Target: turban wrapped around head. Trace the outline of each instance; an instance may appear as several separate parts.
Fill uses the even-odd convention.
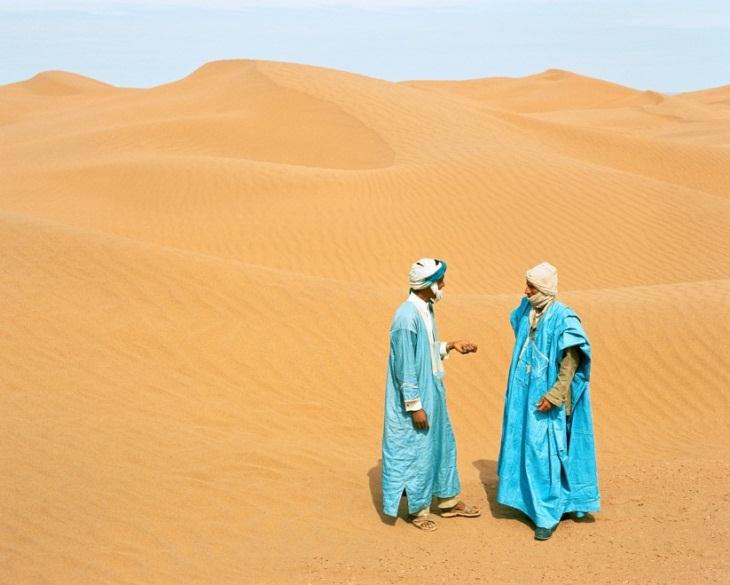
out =
[[[526,271],[526,280],[535,288],[542,293],[548,296],[556,296],[558,292],[558,276],[556,267],[547,262],[544,262]]]
[[[444,261],[431,258],[423,258],[412,264],[409,274],[409,287],[413,290],[421,290],[429,287],[444,277],[447,265]]]

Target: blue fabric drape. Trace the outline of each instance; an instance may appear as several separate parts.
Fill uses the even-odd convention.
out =
[[[456,445],[447,409],[442,371],[433,373],[428,332],[422,319],[413,303],[405,301],[396,312],[390,329],[390,349],[386,385],[382,447],[382,485],[384,514],[397,517],[399,501],[405,489],[407,495],[409,512],[414,513],[430,504],[433,497],[451,497],[460,493],[460,483],[456,465]],[[410,414],[405,410],[404,401],[419,398],[428,417],[430,428],[426,430],[415,430]],[[433,334],[437,352],[438,334],[434,320]]]
[[[530,338],[529,301],[524,297],[519,307],[512,312],[510,321],[515,334],[515,345],[510,366],[503,421],[502,439],[498,467],[499,482],[497,496],[498,502],[519,509],[532,519],[536,526],[550,528],[556,525],[564,513],[574,511],[597,512],[600,508],[589,386],[591,363],[591,346],[575,311],[555,300],[539,321],[534,337]],[[546,413],[541,413],[535,408],[538,402],[557,380],[560,361],[569,346],[580,350],[580,363],[571,386],[572,415],[566,418],[564,407],[555,407]]]

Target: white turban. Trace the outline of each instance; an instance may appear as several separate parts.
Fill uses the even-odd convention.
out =
[[[556,296],[558,292],[558,281],[557,268],[547,262],[544,262],[526,271],[526,280],[540,292],[548,296]]]
[[[447,266],[444,261],[431,258],[423,258],[412,264],[409,274],[409,287],[413,290],[421,290],[429,287],[434,283],[443,278]]]

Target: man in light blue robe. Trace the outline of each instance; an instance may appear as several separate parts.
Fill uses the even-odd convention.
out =
[[[386,384],[382,449],[382,480],[383,510],[386,515],[397,517],[400,499],[405,493],[413,526],[426,531],[435,530],[437,525],[429,516],[432,499],[436,496],[441,517],[479,516],[479,510],[458,500],[461,487],[457,469],[455,440],[446,404],[442,361],[453,348],[463,354],[477,351],[477,346],[467,341],[440,342],[432,305],[442,299],[446,262],[425,257],[412,265],[409,276],[410,296],[396,311],[390,330],[390,351]]]
[[[497,502],[521,510],[535,523],[535,539],[544,540],[550,538],[564,513],[573,512],[576,519],[583,519],[587,512],[598,512],[600,507],[589,387],[591,363],[591,347],[580,320],[574,311],[557,300],[557,269],[548,263],[542,263],[527,272],[526,296],[511,315],[510,321],[516,337],[506,393],[501,446],[498,467],[499,480]]]

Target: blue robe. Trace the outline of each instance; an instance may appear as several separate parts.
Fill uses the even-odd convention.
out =
[[[576,312],[555,300],[538,323],[533,341],[528,341],[530,304],[526,297],[509,318],[516,338],[507,387],[498,470],[499,481],[497,502],[519,509],[532,519],[536,526],[550,528],[556,526],[564,513],[573,511],[598,512],[600,507],[589,388],[591,361],[591,347]],[[560,361],[568,347],[577,347],[580,353],[580,363],[571,385],[572,414],[566,418],[565,407],[554,407],[544,414],[537,411],[536,405],[557,380]]]
[[[433,497],[452,497],[460,493],[460,482],[456,465],[456,444],[446,405],[443,370],[440,366],[441,357],[438,352],[438,335],[434,319],[433,328],[435,355],[439,368],[434,376],[428,330],[415,305],[407,300],[396,311],[390,330],[390,351],[386,384],[382,449],[382,478],[383,510],[386,515],[396,517],[400,499],[404,491],[407,495],[409,512],[413,514],[431,504]],[[404,401],[419,398],[428,417],[429,429],[420,431],[414,428],[410,413],[405,410]]]

